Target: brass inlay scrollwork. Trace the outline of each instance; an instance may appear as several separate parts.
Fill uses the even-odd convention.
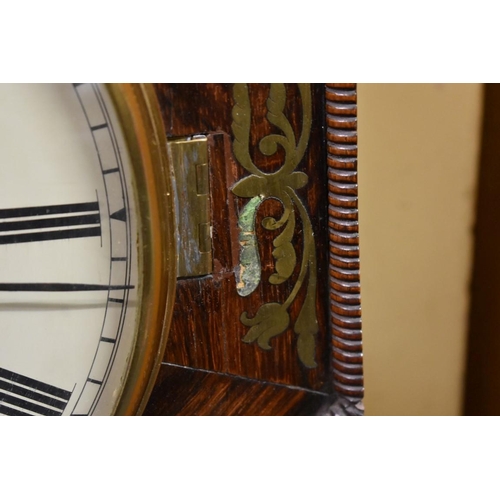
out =
[[[269,278],[270,284],[277,285],[285,282],[292,276],[297,264],[296,252],[292,242],[295,231],[296,213],[300,217],[303,229],[303,251],[299,276],[290,294],[284,303],[271,302],[262,305],[253,318],[249,318],[247,312],[243,312],[240,319],[243,325],[251,327],[242,340],[247,343],[256,342],[263,349],[271,349],[269,341],[286,330],[290,323],[289,309],[307,280],[306,295],[293,328],[298,337],[297,346],[299,359],[307,367],[316,368],[315,351],[318,326],[316,311],[316,284],[317,280],[316,255],[313,230],[306,208],[295,191],[307,185],[308,177],[304,172],[294,171],[304,156],[310,136],[312,117],[311,90],[309,84],[298,84],[302,105],[302,129],[298,142],[291,124],[284,113],[286,101],[286,89],[284,84],[271,84],[267,105],[267,120],[281,130],[282,134],[270,134],[260,139],[259,148],[266,157],[275,154],[280,146],[285,150],[285,161],[274,173],[264,173],[254,163],[250,154],[251,106],[247,84],[235,84],[233,90],[235,102],[232,113],[233,119],[232,128],[234,136],[233,149],[236,160],[251,174],[236,183],[232,189],[236,196],[250,199],[240,213],[239,220],[240,263],[235,271],[238,293],[245,297],[257,289],[261,276],[261,270],[255,228],[257,210],[262,202],[270,198],[277,199],[283,205],[283,213],[279,220],[269,216],[263,219],[262,226],[267,230],[276,230],[285,227],[273,241],[275,264],[275,271]]]

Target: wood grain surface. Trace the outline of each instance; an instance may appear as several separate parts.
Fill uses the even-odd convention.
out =
[[[239,377],[167,364],[163,364],[148,406],[144,415],[215,416],[274,416],[297,415],[314,415],[320,411],[328,397],[323,394],[306,390]]]
[[[325,122],[325,85],[312,84],[312,127],[310,139],[304,158],[297,169],[308,174],[309,184],[296,192],[307,207],[316,240],[318,269],[317,308],[319,327],[316,354],[318,366],[312,369],[306,368],[297,357],[296,335],[291,328],[271,341],[271,350],[264,350],[255,343],[248,344],[241,341],[248,329],[239,319],[244,310],[252,317],[263,303],[283,302],[290,292],[299,272],[298,265],[290,280],[280,285],[269,285],[268,278],[274,271],[273,240],[280,232],[264,230],[260,225],[265,216],[280,217],[283,205],[277,200],[266,200],[259,208],[256,223],[256,231],[263,277],[257,289],[248,298],[237,295],[234,269],[238,262],[239,249],[237,223],[244,201],[231,193],[231,187],[248,173],[236,162],[232,152],[231,124],[234,101],[231,84],[156,84],[168,139],[204,134],[209,138],[209,152],[214,271],[210,276],[178,280],[172,327],[160,375],[145,414],[194,414],[201,415],[224,414],[315,414],[332,394],[333,370],[337,391],[354,399],[362,396],[362,371],[360,359],[359,282],[357,263],[357,231],[352,231],[352,208],[357,208],[355,178],[355,88],[351,86],[326,90],[347,100],[339,118],[334,112],[328,131],[340,129],[342,133],[329,137],[329,158],[338,157],[342,167],[329,165],[330,182],[327,178]],[[252,112],[250,150],[253,160],[263,172],[273,172],[282,164],[284,154],[281,148],[272,156],[264,156],[258,148],[260,138],[280,131],[266,119],[269,84],[250,84],[249,91]],[[297,85],[287,84],[286,115],[296,135],[300,134],[302,115],[300,96]],[[302,227],[298,220],[294,237],[294,246],[299,257],[302,250]],[[290,308],[291,324],[295,321],[305,294],[303,290]],[[332,324],[336,338],[331,337],[328,296],[332,297]],[[328,196],[343,214],[328,212]],[[332,230],[341,234],[341,246],[332,241]],[[328,187],[331,182],[343,185],[337,192]],[[332,177],[339,170],[343,170],[340,182]],[[338,204],[347,197],[351,200],[344,207]],[[332,342],[336,352],[332,368]],[[340,219],[342,228],[336,228],[336,219]],[[328,106],[339,107],[335,100]]]

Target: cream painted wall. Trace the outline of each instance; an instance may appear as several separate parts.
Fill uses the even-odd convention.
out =
[[[461,413],[468,307],[468,289],[471,273],[475,196],[479,150],[482,97],[482,86],[478,84],[359,84],[358,89],[360,233],[366,415],[455,415]]]

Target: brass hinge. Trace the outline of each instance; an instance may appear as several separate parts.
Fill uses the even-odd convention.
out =
[[[212,247],[210,207],[210,191],[208,153],[208,145],[206,136],[193,136],[195,137],[171,140],[167,142],[169,159],[174,172],[178,261],[178,277],[191,277],[212,274]]]

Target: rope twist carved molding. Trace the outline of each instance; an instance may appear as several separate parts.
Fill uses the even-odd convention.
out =
[[[303,109],[302,128],[298,142],[291,124],[284,113],[286,102],[286,88],[284,84],[271,84],[267,105],[267,120],[280,130],[282,134],[269,134],[260,140],[259,149],[266,156],[274,155],[280,145],[285,153],[285,162],[273,173],[263,173],[253,161],[250,154],[251,106],[247,84],[235,84],[233,90],[234,99],[232,131],[234,135],[233,150],[235,158],[250,175],[237,182],[231,189],[236,196],[250,199],[240,213],[239,220],[240,263],[235,272],[238,293],[242,296],[248,296],[257,288],[261,277],[261,268],[255,230],[256,213],[261,203],[270,197],[277,200],[283,205],[283,214],[279,220],[268,216],[261,223],[265,230],[273,231],[284,228],[274,240],[275,273],[270,276],[269,281],[272,285],[278,285],[290,279],[296,267],[297,261],[296,252],[292,242],[295,230],[296,216],[300,217],[303,229],[303,248],[299,275],[290,294],[283,304],[274,302],[263,304],[252,319],[244,311],[240,319],[243,325],[251,327],[242,340],[247,343],[256,342],[263,349],[270,349],[270,340],[286,331],[290,323],[289,308],[296,298],[302,286],[306,283],[306,296],[292,330],[297,334],[297,348],[300,361],[308,368],[316,367],[315,353],[318,324],[316,313],[316,286],[317,278],[316,253],[313,230],[306,208],[295,191],[307,185],[308,177],[304,172],[295,171],[306,151],[311,131],[312,115],[311,90],[309,84],[298,84]]]
[[[335,392],[354,402],[361,400],[364,392],[363,384],[362,346],[359,258],[358,211],[357,158],[357,117],[356,84],[326,84],[327,161],[328,173],[328,203],[330,301],[332,344],[332,366]]]

